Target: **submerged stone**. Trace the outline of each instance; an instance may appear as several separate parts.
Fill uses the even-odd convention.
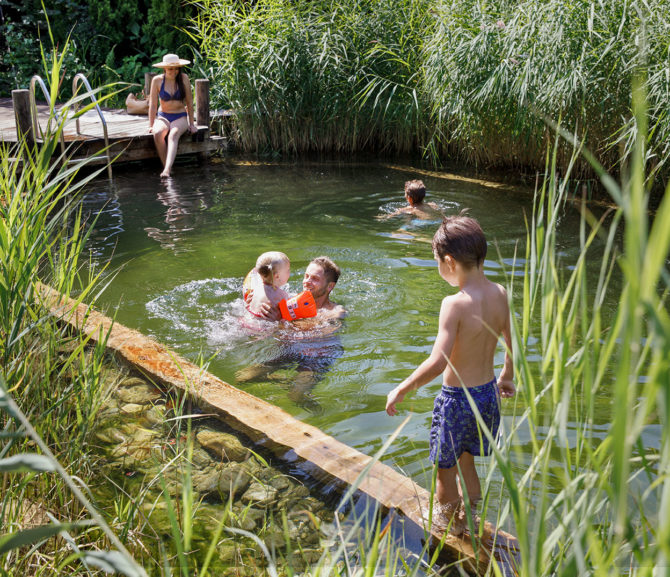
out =
[[[151,406],[146,412],[144,416],[145,420],[151,425],[157,425],[163,423],[165,420],[165,416],[166,410],[165,405],[161,404]]]
[[[196,436],[199,443],[206,449],[213,453],[217,460],[241,462],[247,459],[250,453],[248,449],[242,445],[238,438],[231,434],[216,431],[206,430],[200,430]]]
[[[270,486],[264,485],[259,482],[253,482],[242,496],[242,502],[247,503],[253,503],[262,506],[267,506],[276,501],[277,495],[277,490]]]
[[[214,464],[212,458],[208,452],[201,447],[194,447],[192,455],[191,462],[194,467],[198,469],[203,469],[209,466]]]
[[[153,386],[139,379],[125,379],[115,393],[118,399],[125,403],[148,405],[162,397],[160,391]],[[129,381],[133,384],[128,385]]]
[[[240,466],[236,464],[227,465],[219,464],[215,464],[201,471],[194,472],[193,477],[193,486],[196,491],[201,494],[220,498],[225,501],[231,494],[240,494],[248,487],[251,480],[250,475]]]
[[[123,405],[119,408],[120,413],[128,415],[139,414],[146,410],[146,405],[142,405],[133,403],[127,403]]]

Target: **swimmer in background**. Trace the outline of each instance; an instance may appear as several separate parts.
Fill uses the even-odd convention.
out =
[[[379,219],[386,219],[405,214],[409,214],[423,220],[440,219],[445,216],[439,206],[433,202],[424,202],[426,192],[426,188],[422,180],[418,180],[405,181],[404,192],[408,205],[398,209],[391,213],[376,217]]]
[[[278,307],[279,302],[290,297],[289,293],[281,288],[287,283],[290,276],[290,261],[284,253],[277,251],[270,251],[262,254],[258,257],[254,271],[262,280],[263,284],[255,283],[255,289],[251,291],[251,299],[246,305],[247,310],[256,317],[267,318],[263,311],[268,307],[273,308]]]
[[[149,119],[149,132],[153,133],[155,145],[161,161],[164,167],[160,178],[168,178],[176,157],[179,139],[187,130],[192,134],[197,132],[194,114],[192,93],[189,78],[180,68],[191,62],[172,54],[166,54],[161,62],[152,65],[164,69],[164,74],[159,74],[152,79],[150,91],[148,115]]]

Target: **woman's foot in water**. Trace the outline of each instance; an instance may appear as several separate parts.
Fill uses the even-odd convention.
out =
[[[161,171],[160,178],[162,179],[171,178],[171,176],[169,172],[166,172],[165,169],[162,173]]]

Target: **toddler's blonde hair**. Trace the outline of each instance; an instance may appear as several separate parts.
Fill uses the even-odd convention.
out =
[[[262,254],[258,257],[256,264],[256,268],[264,283],[271,285],[273,284],[275,270],[284,264],[290,264],[289,258],[284,253],[277,251],[270,251]]]

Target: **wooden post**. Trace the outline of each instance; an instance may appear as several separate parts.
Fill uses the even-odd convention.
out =
[[[195,84],[195,97],[196,119],[196,125],[203,125],[209,127],[210,106],[209,101],[209,79],[196,79]]]
[[[30,98],[30,91],[27,89],[17,89],[12,91],[12,99],[16,122],[17,140],[21,141],[23,137],[28,143],[34,143],[34,137],[32,126]]]
[[[152,80],[155,75],[156,77],[156,74],[151,72],[145,72],[144,91],[145,97],[148,101],[149,100],[151,85]]]

